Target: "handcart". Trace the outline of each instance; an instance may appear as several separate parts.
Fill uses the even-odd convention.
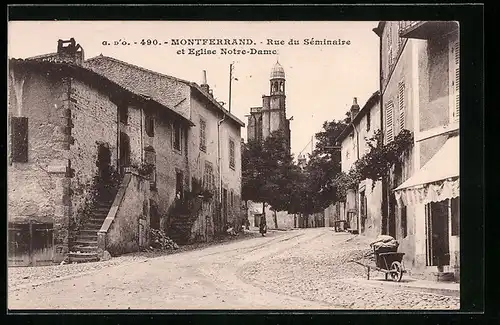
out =
[[[365,255],[361,260],[351,260],[351,261],[367,268],[367,279],[370,280],[370,273],[371,269],[385,273],[385,280],[389,280],[389,276],[393,281],[400,282],[404,273],[406,273],[403,264],[403,257],[405,254],[397,251],[398,243],[393,238],[392,240],[396,242],[395,246],[383,245],[375,245],[381,242],[381,239],[369,245],[373,248],[373,252]],[[366,257],[372,256],[373,254],[375,265],[372,263],[364,262]],[[390,236],[385,236],[383,237],[387,238]]]

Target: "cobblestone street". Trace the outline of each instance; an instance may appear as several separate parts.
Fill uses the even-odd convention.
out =
[[[246,239],[165,256],[149,257],[139,254],[127,257],[113,258],[108,262],[34,268],[26,276],[27,268],[9,268],[8,309],[50,309],[54,308],[71,309],[298,309],[459,309],[459,298],[396,287],[385,284],[375,286],[351,281],[366,278],[365,268],[347,261],[366,252],[368,239],[344,233],[335,233],[329,227],[288,231],[270,231],[266,237],[250,236]],[[35,275],[50,268],[60,270],[45,278]],[[64,268],[74,270],[66,273]]]

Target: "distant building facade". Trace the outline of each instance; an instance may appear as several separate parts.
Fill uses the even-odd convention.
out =
[[[286,115],[286,90],[285,86],[286,82],[284,69],[277,61],[271,71],[270,78],[270,94],[262,96],[262,107],[252,107],[248,116],[247,131],[247,137],[248,141],[255,140],[261,141],[265,139],[273,132],[279,130],[283,131],[287,139],[287,145],[289,149],[291,145],[290,138],[290,121]]]
[[[373,237],[377,236],[381,230],[381,185],[379,181],[372,184],[371,180],[367,179],[361,181],[357,189],[348,191],[345,201],[338,202],[329,206],[324,212],[326,221],[328,226],[334,226],[334,222],[338,220],[343,220],[347,221],[347,226],[350,230]],[[349,112],[350,123],[342,132],[337,139],[341,146],[341,168],[342,172],[348,173],[354,163],[370,150],[368,142],[380,128],[380,95],[378,91],[370,96],[362,108],[358,106],[357,98],[354,98],[353,103]]]

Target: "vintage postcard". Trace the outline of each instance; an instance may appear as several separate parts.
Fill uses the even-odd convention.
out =
[[[359,310],[365,309],[460,310],[460,183],[459,144],[460,96],[460,23],[453,21],[11,21],[8,25],[7,193],[8,197],[8,309],[241,310]]]

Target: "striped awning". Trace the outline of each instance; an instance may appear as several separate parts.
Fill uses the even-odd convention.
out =
[[[396,198],[397,204],[402,206],[442,201],[442,200],[454,198],[459,196],[460,189],[459,184],[459,136],[451,136],[433,157],[419,170],[412,176],[397,188],[393,190]]]

